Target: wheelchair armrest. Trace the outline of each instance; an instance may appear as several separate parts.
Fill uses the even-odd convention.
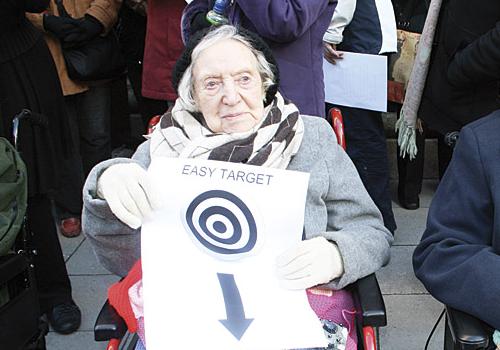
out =
[[[353,291],[359,303],[362,312],[363,320],[363,326],[383,327],[387,325],[386,313],[385,306],[378,282],[375,274],[371,274],[355,282]]]
[[[18,275],[25,271],[28,266],[28,259],[24,256],[20,254],[8,254],[0,257],[0,285],[7,282]]]
[[[487,347],[489,343],[489,336],[486,325],[481,321],[473,316],[461,311],[452,308],[446,305],[446,309],[448,324],[454,343],[459,344],[461,349],[482,349]]]
[[[98,316],[94,326],[94,335],[95,341],[107,341],[113,339],[121,339],[127,331],[127,327],[125,322],[111,305],[107,299]]]

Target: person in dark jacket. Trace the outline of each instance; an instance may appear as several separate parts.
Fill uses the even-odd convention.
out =
[[[299,109],[301,113],[314,116],[325,116],[324,105],[323,58],[322,38],[327,28],[338,0],[311,0],[307,1],[293,0],[235,0],[227,11],[229,22],[233,25],[239,25],[260,35],[270,47],[277,61],[280,72],[280,91],[284,97],[291,100]],[[183,14],[182,23],[183,38],[185,42],[192,32],[192,24],[198,20],[200,12],[202,16],[213,7],[214,0],[194,0],[186,8]]]
[[[487,116],[467,125],[462,130],[450,164],[440,184],[430,207],[426,229],[420,243],[413,254],[413,264],[416,275],[435,298],[452,307],[477,317],[496,329],[500,329],[500,280],[497,275],[500,268],[500,133],[500,109]]]
[[[46,313],[54,330],[61,333],[72,333],[79,327],[81,319],[80,311],[72,299],[71,287],[51,211],[50,196],[56,188],[58,175],[57,168],[63,158],[63,150],[68,147],[69,129],[63,109],[64,102],[60,84],[52,57],[42,35],[25,17],[25,12],[41,12],[48,6],[48,0],[3,0],[0,4],[0,135],[14,143],[12,122],[14,117],[24,109],[30,110],[21,114],[26,118],[20,121],[18,145],[19,150],[28,170],[28,225],[33,235],[33,243],[38,252],[35,256],[35,271],[41,312]],[[36,115],[39,122],[34,124],[28,117]]]
[[[108,34],[116,22],[122,0],[51,0],[48,6],[42,14],[27,14],[28,19],[40,30],[44,32],[46,41],[56,66],[63,93],[67,117],[70,123],[72,132],[72,140],[75,146],[75,152],[62,165],[62,176],[61,185],[54,199],[59,223],[59,232],[66,237],[75,237],[81,233],[80,217],[82,208],[82,201],[81,192],[84,179],[95,164],[111,157],[110,119],[111,115],[111,82],[107,80],[84,82],[70,78],[63,54],[62,46],[81,46],[99,36]]]
[[[500,2],[496,1],[480,0],[473,2],[465,0],[449,0],[444,6],[439,23],[438,46],[434,49],[418,116],[422,118],[429,128],[444,136],[447,143],[453,143],[454,137],[463,126],[500,108],[499,90],[500,68]],[[447,160],[442,162],[441,168],[445,168],[451,156],[451,147],[448,152]],[[444,157],[446,152],[441,152]],[[445,169],[440,169],[441,174]]]
[[[330,63],[335,63],[335,59],[341,58],[342,51],[366,54],[384,54],[397,51],[396,26],[393,7],[391,1],[359,0],[341,0],[331,20],[330,26],[323,37],[325,53],[325,57]],[[385,226],[394,234],[397,227],[392,209],[392,205],[389,184],[389,167],[385,134],[381,112],[346,106],[335,106],[341,110],[343,116],[347,148],[347,152],[355,165],[368,192],[382,214]],[[326,111],[334,107],[331,103],[326,103]]]

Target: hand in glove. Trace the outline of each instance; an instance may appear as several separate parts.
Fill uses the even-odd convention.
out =
[[[89,15],[85,15],[85,16],[81,18],[76,20],[77,24],[76,28],[67,35],[64,39],[65,42],[74,43],[81,43],[86,42],[92,39],[102,33],[104,28],[102,24],[95,18]]]
[[[135,163],[125,163],[112,165],[102,173],[97,182],[97,196],[106,200],[111,210],[116,217],[131,228],[135,229],[141,226],[144,218],[150,215],[153,210],[160,208],[161,200],[158,195],[158,191],[153,188],[147,172],[142,167]]]
[[[297,245],[289,249],[279,256],[276,261],[277,267],[277,273],[281,285],[287,289],[301,290],[321,284],[327,283],[343,274],[343,262],[338,248],[335,244],[320,236],[308,240],[302,241]]]
[[[64,41],[64,39],[68,34],[72,32],[78,28],[78,21],[70,17],[61,17],[52,15],[44,14],[43,17],[43,26],[45,30],[51,33],[56,36],[59,40]]]

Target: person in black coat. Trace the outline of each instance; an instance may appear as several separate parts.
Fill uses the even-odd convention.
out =
[[[69,139],[62,93],[54,62],[42,35],[25,17],[25,12],[41,12],[47,8],[49,0],[2,0],[0,6],[0,134],[13,143],[13,117],[21,114],[25,118],[20,121],[18,136],[18,149],[27,167],[28,175],[28,226],[33,234],[33,244],[38,252],[35,256],[35,271],[41,312],[46,313],[54,330],[63,333],[71,333],[79,327],[81,319],[80,311],[72,299],[71,287],[51,210],[50,196],[57,186],[57,166],[63,157],[64,151],[69,145],[65,141]]]
[[[444,136],[454,136],[463,126],[500,108],[499,90],[500,70],[500,1],[479,0],[475,1],[463,0],[448,0],[443,7],[438,29],[438,46],[434,49],[418,116],[422,118],[428,127]],[[453,137],[444,138],[448,144],[453,143]],[[452,155],[450,151],[448,158]]]
[[[477,317],[496,329],[500,329],[500,280],[499,276],[500,262],[500,109],[487,116],[471,123],[462,129],[450,164],[436,192],[429,211],[427,226],[421,241],[413,254],[413,265],[416,275],[423,283],[432,296],[447,305]]]

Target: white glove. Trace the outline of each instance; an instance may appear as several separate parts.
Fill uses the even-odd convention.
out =
[[[276,261],[277,267],[277,273],[281,286],[287,289],[299,290],[306,289],[321,284],[327,283],[343,274],[343,262],[337,245],[327,240],[326,238],[320,236],[308,240],[302,241],[297,245],[289,249],[279,256]]]
[[[102,199],[106,200],[111,210],[116,217],[131,228],[136,229],[141,226],[144,218],[150,215],[153,210],[158,209],[161,205],[161,200],[158,195],[158,191],[153,188],[147,172],[142,167],[135,163],[114,164],[106,169],[98,179],[97,184],[97,195]]]

